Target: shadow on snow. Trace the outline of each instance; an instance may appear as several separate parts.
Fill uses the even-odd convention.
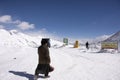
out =
[[[33,79],[34,77],[35,76],[26,72],[14,71],[9,71],[9,73],[11,73],[15,75],[17,75],[23,77],[28,78],[28,80],[35,80]],[[38,79],[39,78],[48,78],[40,75],[39,75]]]
[[[34,75],[24,72],[14,71],[10,71],[8,72],[15,74],[13,75],[18,75],[19,76],[28,78],[28,80],[33,80]]]

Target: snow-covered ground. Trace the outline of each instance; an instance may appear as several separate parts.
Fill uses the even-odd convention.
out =
[[[53,67],[54,65],[55,70],[49,74],[50,76],[50,78],[40,78],[37,80],[120,80],[120,54],[113,50],[104,51],[100,51],[100,46],[96,44],[97,45],[92,45],[90,49],[88,50],[86,50],[85,46],[81,46],[78,48],[73,48],[73,46],[72,45],[66,46],[61,46],[63,45],[61,42],[53,40],[51,40],[52,47],[50,48],[51,64]],[[34,73],[37,66],[38,60],[37,48],[36,48],[40,43],[41,37],[33,38],[29,36],[19,33],[15,31],[10,31],[11,33],[8,32],[4,30],[1,30],[0,33],[3,33],[1,34],[0,35],[0,76],[0,80],[33,80]]]
[[[55,70],[51,73],[49,74],[50,76],[51,77],[46,79],[48,80],[120,80],[120,54],[118,53],[110,54],[112,53],[100,53],[88,51],[87,50],[83,51],[83,50],[70,47],[62,47],[58,48],[50,48],[50,54],[52,61],[51,65],[55,67]],[[35,69],[37,65],[38,57],[37,52],[37,48],[25,47],[19,48],[7,47],[3,46],[1,47],[0,48],[1,52],[0,53],[0,80],[33,80],[33,77]],[[38,80],[44,80],[43,78],[39,78]]]

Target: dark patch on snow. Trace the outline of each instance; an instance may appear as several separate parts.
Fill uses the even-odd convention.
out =
[[[32,74],[30,74],[24,71],[9,71],[9,73],[11,73],[15,75],[18,75],[19,76],[28,78],[28,80],[34,80],[34,75]],[[49,78],[51,76],[44,77],[46,76],[39,75],[38,79],[39,78]]]
[[[28,78],[28,80],[33,80],[34,75],[24,72],[14,71],[9,71],[9,73],[11,73],[15,75],[18,75],[19,76]]]

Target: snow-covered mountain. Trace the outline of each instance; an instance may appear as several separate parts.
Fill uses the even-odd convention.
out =
[[[105,40],[106,41],[116,41],[120,42],[120,31],[118,31],[118,32],[114,34]]]
[[[18,30],[12,30],[8,31],[3,29],[0,29],[0,45],[14,46],[20,46],[18,47],[27,46],[34,46],[34,47],[38,45],[37,43],[41,42],[39,41],[37,41],[41,39],[42,38],[38,38],[32,37],[27,35],[17,31]]]
[[[4,29],[0,29],[0,46],[4,46],[4,45],[8,46],[17,47],[21,47],[25,46],[23,47],[28,46],[33,47],[37,47],[41,44],[40,42],[42,38],[43,38],[45,37],[40,35],[38,36],[31,36],[29,35],[16,30],[9,30],[9,31]],[[99,46],[101,41],[108,40],[120,40],[120,39],[119,35],[120,37],[120,32],[117,32],[117,33],[110,37],[110,35],[105,35],[98,37],[95,39],[83,39],[79,40],[80,42],[81,47],[82,45],[84,46],[86,41],[89,41],[93,47],[94,45]],[[51,38],[50,41],[51,39],[51,45],[55,47],[58,46],[56,47],[60,46],[59,47],[63,45],[63,43],[59,41],[55,40]],[[69,44],[70,42],[73,46],[74,44],[73,40],[72,39],[72,44],[69,40]]]
[[[17,47],[21,47],[25,46],[23,47],[27,46],[34,47],[38,47],[41,43],[41,39],[45,37],[39,36],[31,36],[23,33],[16,30],[12,30],[8,31],[4,29],[0,29],[0,46],[4,45],[2,46],[6,45],[7,46]],[[58,46],[62,45],[62,43],[58,41],[56,41],[52,39],[51,40],[52,46],[56,46],[60,45]]]
[[[111,36],[112,35],[102,35],[104,36],[97,37],[95,40],[95,41],[100,42],[105,40]]]

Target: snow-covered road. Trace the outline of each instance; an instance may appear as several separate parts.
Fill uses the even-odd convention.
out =
[[[83,52],[79,49],[76,49],[68,47],[64,47],[60,48],[50,48],[50,55],[52,60],[51,65],[55,67],[55,68],[54,72],[50,73],[50,78],[45,79],[41,78],[37,79],[40,80],[120,80],[120,54],[103,53],[87,52]],[[0,47],[1,50],[0,55],[0,80],[33,80],[33,77],[35,69],[36,68],[38,59],[37,50],[36,48],[24,47],[19,48],[7,47]]]

